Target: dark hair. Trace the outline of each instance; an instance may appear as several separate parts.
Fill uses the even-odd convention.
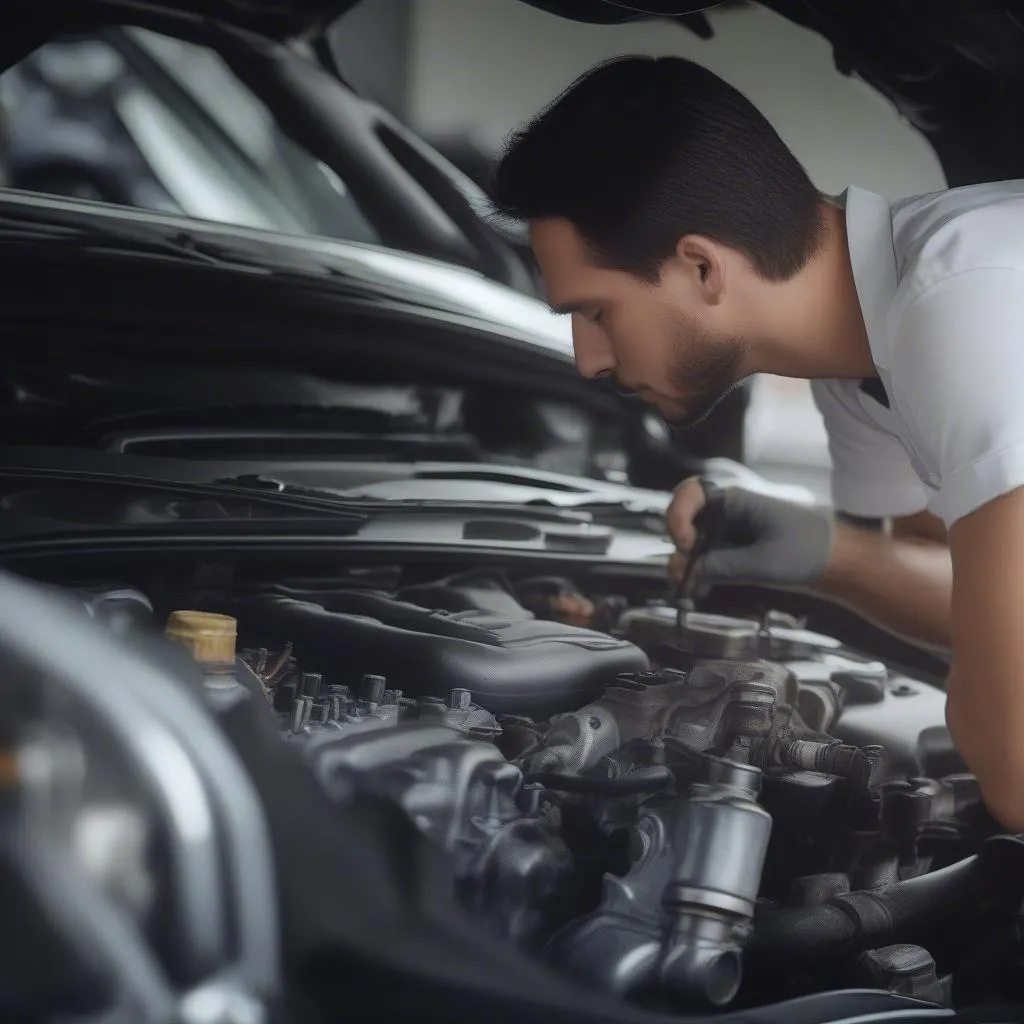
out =
[[[494,177],[495,208],[500,214],[522,220],[565,218],[573,224],[599,263],[654,282],[684,234],[699,233],[745,253],[763,278],[783,281],[802,269],[822,242],[821,196],[796,158],[762,114],[740,92],[703,67],[682,58],[638,56],[614,59],[584,74],[534,120],[511,137]]]

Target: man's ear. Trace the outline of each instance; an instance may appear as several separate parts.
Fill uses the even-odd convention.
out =
[[[712,240],[700,235],[687,235],[680,239],[676,251],[677,259],[694,286],[699,292],[704,302],[710,305],[717,305],[722,299],[725,287],[726,275],[726,265],[721,247]]]

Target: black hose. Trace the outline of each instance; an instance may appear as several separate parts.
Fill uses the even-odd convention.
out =
[[[766,960],[798,958],[803,965],[916,937],[929,940],[939,925],[947,932],[951,921],[967,913],[981,918],[993,904],[1004,907],[1018,905],[1024,893],[1024,863],[1018,854],[1000,870],[1000,849],[994,857],[979,854],[930,874],[872,890],[844,894],[810,907],[759,910],[755,918],[755,931],[748,948],[749,956]]]
[[[609,779],[570,775],[554,772],[539,772],[525,775],[525,783],[538,783],[549,789],[557,791],[610,797],[633,795],[658,792],[675,783],[675,778],[671,771],[663,767],[657,766],[645,770],[644,774],[618,779]]]

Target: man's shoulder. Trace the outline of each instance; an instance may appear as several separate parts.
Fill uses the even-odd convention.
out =
[[[895,254],[900,297],[905,302],[915,299],[936,285],[956,275],[974,271],[1024,271],[1024,179],[955,188],[895,201],[891,204],[893,249]]]

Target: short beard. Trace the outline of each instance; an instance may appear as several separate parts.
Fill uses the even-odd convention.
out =
[[[698,426],[706,420],[725,397],[743,382],[742,367],[747,348],[746,340],[738,336],[714,335],[703,326],[688,318],[680,320],[679,329],[674,342],[672,359],[668,373],[668,382],[673,391],[685,396],[685,409],[670,421],[673,426],[684,430]]]

